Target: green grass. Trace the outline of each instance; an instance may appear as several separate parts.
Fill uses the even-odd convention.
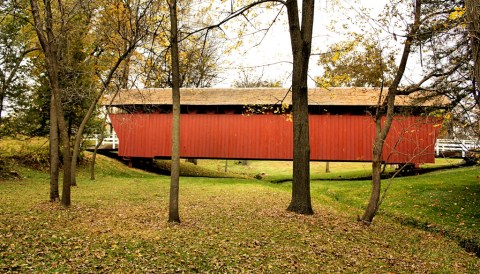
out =
[[[274,182],[291,181],[293,166],[291,161],[260,161],[252,160],[248,161],[248,165],[244,166],[236,163],[238,161],[228,160],[227,171],[229,173],[246,175],[252,177],[263,172],[265,175],[264,180]],[[311,176],[311,180],[322,179],[357,178],[369,176],[371,173],[371,164],[367,163],[354,163],[332,162],[330,164],[330,173],[325,173],[326,163],[322,162],[311,162],[310,166]],[[225,160],[198,160],[198,166],[221,172],[225,172]]]
[[[391,184],[378,215],[388,217],[405,224],[424,229],[440,232],[458,240],[472,239],[480,246],[480,199],[480,182],[478,178],[480,174],[479,166],[433,172],[426,175],[397,178],[393,180],[383,180],[383,186]],[[370,181],[357,181],[327,182],[317,181],[312,183],[312,191],[314,196],[323,199],[327,197],[338,206],[333,206],[349,210],[355,210],[360,216],[367,201],[371,190]]]
[[[248,161],[248,165],[244,166],[237,163],[239,161],[227,160],[227,174],[238,174],[252,177],[261,173],[267,174],[263,179],[267,181],[278,182],[291,181],[293,166],[291,161],[260,161],[252,160]],[[312,180],[336,180],[365,178],[371,176],[371,163],[359,162],[330,162],[330,172],[326,173],[326,162],[310,162],[310,172]],[[221,173],[225,173],[225,160],[198,160],[198,167],[217,171]],[[434,164],[427,164],[420,166],[424,169],[430,169],[442,167],[446,167],[460,164],[463,160],[459,159],[453,159],[437,158]],[[395,170],[392,166],[387,166],[386,172]]]
[[[73,205],[68,211],[48,201],[48,176],[45,172],[21,168],[22,180],[7,180],[0,183],[0,272],[143,272],[171,273],[175,272],[312,273],[326,272],[407,273],[414,272],[477,273],[480,266],[480,260],[460,247],[455,239],[444,234],[415,228],[410,225],[401,225],[407,220],[425,221],[438,227],[467,235],[478,235],[478,182],[479,168],[475,167],[433,172],[422,176],[395,179],[382,209],[372,226],[366,227],[355,222],[356,215],[361,213],[369,193],[369,181],[312,181],[312,198],[315,212],[314,216],[299,216],[285,211],[290,199],[291,183],[273,184],[262,179],[181,177],[180,212],[182,221],[180,225],[167,224],[169,177],[126,168],[116,161],[99,156],[96,181],[90,181],[86,166],[79,173],[78,186],[72,190]],[[284,169],[290,163],[252,162],[250,168],[231,166],[248,175],[264,172],[273,177],[287,176],[289,171]],[[222,163],[212,162],[199,165],[221,172]],[[331,166],[333,174],[335,168],[348,174],[348,165]],[[366,167],[358,165],[356,172],[365,172]]]
[[[193,177],[198,177],[221,178],[245,178],[249,175],[231,172],[227,172],[213,169],[211,166],[207,166],[207,167],[195,165],[193,163],[183,162],[183,160],[180,164],[180,176]],[[163,174],[170,174],[171,161],[167,160],[154,160],[154,171],[158,171],[158,173]]]

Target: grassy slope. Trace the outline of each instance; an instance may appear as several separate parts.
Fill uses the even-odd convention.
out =
[[[463,222],[467,232],[480,219],[478,215],[463,215],[457,221],[457,215],[472,212],[460,197],[468,197],[469,206],[478,208],[478,186],[475,175],[480,173],[480,168],[455,170],[396,180],[383,209],[375,224],[367,228],[356,223],[355,219],[368,195],[369,183],[365,181],[349,182],[312,182],[312,195],[316,214],[312,216],[298,216],[284,211],[290,199],[290,184],[273,184],[263,181],[233,178],[182,178],[180,198],[182,225],[166,224],[167,216],[169,178],[126,168],[116,161],[100,157],[96,182],[89,181],[86,170],[80,173],[79,184],[73,191],[73,205],[70,210],[64,210],[48,202],[48,176],[41,172],[22,169],[23,180],[0,182],[0,271],[41,272],[108,272],[113,270],[125,272],[193,272],[197,271],[228,272],[418,272],[475,273],[480,267],[480,259],[467,253],[453,241],[436,233],[431,233],[401,225],[390,216],[407,216],[421,219],[448,211],[437,220],[431,222],[440,225],[444,215],[447,224]],[[269,163],[267,167],[274,173],[275,167]]]
[[[293,167],[291,161],[249,161],[248,167],[236,164],[234,160],[228,160],[227,172],[245,175],[252,177],[260,173],[266,173],[265,180],[274,182],[279,181],[288,181],[292,179],[292,171]],[[323,162],[311,162],[310,165],[311,180],[321,180],[350,179],[363,178],[371,176],[371,163],[357,162],[358,163],[330,162],[330,173],[325,173],[326,164]],[[198,160],[200,167],[220,172],[224,172],[225,168],[225,160]],[[443,166],[449,166],[461,163],[461,159],[436,159],[436,163],[423,165],[422,168],[435,168]],[[393,168],[388,167],[386,171],[393,170]]]

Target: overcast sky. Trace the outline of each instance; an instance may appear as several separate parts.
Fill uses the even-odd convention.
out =
[[[239,49],[228,55],[223,65],[221,76],[224,80],[216,85],[219,87],[230,87],[238,76],[242,69],[245,69],[257,77],[263,74],[263,80],[280,80],[284,87],[289,87],[291,80],[290,76],[291,70],[291,50],[285,8],[282,13],[274,23],[266,35],[260,34],[246,36],[242,38],[243,44]],[[312,53],[315,54],[325,51],[327,45],[342,40],[342,37],[337,34],[327,30],[327,27],[333,19],[349,24],[345,18],[347,13],[353,15],[359,10],[361,6],[371,9],[369,16],[375,17],[383,8],[385,0],[370,1],[366,0],[359,1],[341,0],[340,3],[344,8],[340,9],[337,4],[333,4],[332,0],[318,0],[316,4]],[[312,55],[310,62],[310,76],[315,77],[321,74],[321,68],[316,64],[318,60],[318,56]],[[276,14],[265,11],[259,14],[255,19],[269,22]],[[230,43],[235,43],[237,36],[235,30],[229,29],[227,31]],[[310,81],[309,86],[314,87],[314,82]],[[253,28],[248,31],[252,32]]]

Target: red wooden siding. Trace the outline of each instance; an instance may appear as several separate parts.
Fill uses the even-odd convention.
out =
[[[268,159],[283,160],[291,160],[293,153],[292,122],[287,120],[285,116],[271,114],[246,116],[235,114],[181,114],[181,157],[188,158]],[[372,118],[368,116],[356,115],[310,115],[310,127],[311,159],[321,161],[370,161],[375,128]],[[110,118],[120,141],[119,155],[131,157],[169,157],[171,150],[171,114],[111,114]],[[431,118],[413,117],[396,117],[385,145],[384,158],[390,163],[430,163],[434,161],[434,145],[439,128]]]

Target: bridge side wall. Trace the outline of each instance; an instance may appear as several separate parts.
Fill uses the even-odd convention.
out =
[[[237,114],[181,114],[181,158],[209,158],[291,160],[293,153],[292,123],[288,116],[271,114],[246,116]],[[372,147],[375,129],[372,117],[365,115],[312,115],[310,122],[311,160],[324,161],[371,161]],[[171,114],[142,114],[111,114],[110,118],[120,141],[119,155],[131,157],[169,157],[171,149]],[[439,130],[438,121],[423,117],[396,117],[385,145],[384,159],[389,163],[434,163],[434,145]]]

